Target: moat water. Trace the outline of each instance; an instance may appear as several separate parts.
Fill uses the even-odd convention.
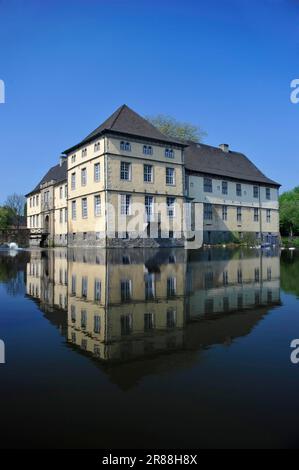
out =
[[[0,411],[1,419],[0,448],[245,448],[294,448],[299,446],[299,399],[299,365],[291,362],[291,341],[299,336],[299,252],[246,249],[231,250],[222,248],[193,251],[175,250],[120,251],[116,250],[40,250],[0,253],[0,336],[5,346],[5,364],[0,364]]]

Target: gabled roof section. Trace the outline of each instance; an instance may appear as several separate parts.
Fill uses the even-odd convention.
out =
[[[243,154],[238,152],[232,151],[225,152],[219,148],[203,144],[197,144],[193,142],[189,142],[189,146],[185,150],[185,166],[187,171],[202,173],[252,182],[260,183],[279,187],[280,184],[268,178]]]
[[[31,192],[26,195],[26,197],[32,194],[40,191],[40,186],[51,181],[54,181],[56,185],[57,184],[59,183],[67,180],[67,160],[63,161],[62,165],[59,164],[51,168],[50,169],[44,176],[38,184]]]
[[[125,104],[120,107],[105,121],[80,142],[76,145],[64,151],[64,153],[68,153],[100,136],[105,133],[114,133],[119,135],[123,134],[123,135],[141,138],[159,142],[177,145],[183,147],[186,145],[180,141],[170,138],[161,133],[157,128],[126,105]]]

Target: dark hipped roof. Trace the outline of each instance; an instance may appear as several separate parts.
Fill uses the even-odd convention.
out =
[[[196,144],[192,142],[189,142],[189,146],[185,150],[185,166],[187,170],[194,172],[203,173],[247,181],[267,184],[276,186],[280,186],[278,183],[268,178],[243,154],[238,152],[232,151],[225,152],[219,148],[203,144]]]
[[[62,165],[59,164],[51,168],[50,169],[45,175],[35,188],[31,192],[26,195],[27,196],[36,192],[39,192],[40,188],[40,186],[51,181],[54,181],[56,185],[57,184],[66,180],[67,180],[67,160],[63,161]]]
[[[121,105],[112,115],[80,142],[72,147],[64,151],[64,153],[68,153],[85,144],[104,133],[110,133],[121,134],[140,138],[144,138],[155,141],[164,142],[181,146],[185,146],[182,142],[168,137],[161,133],[157,128],[126,105]]]

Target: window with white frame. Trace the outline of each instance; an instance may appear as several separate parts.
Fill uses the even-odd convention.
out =
[[[227,195],[228,193],[228,182],[226,181],[222,181],[222,194]]]
[[[87,170],[88,169],[85,168],[81,169],[81,184],[82,186],[86,186],[87,182]]]
[[[82,291],[81,289],[81,294],[83,298],[87,298],[88,288],[88,280],[87,276],[83,276],[82,279],[82,286],[81,284]]]
[[[130,143],[125,141],[121,141],[120,144],[120,150],[127,151],[131,151],[131,145]]]
[[[204,192],[209,192],[210,194],[213,190],[212,183],[212,179],[207,177],[204,177]]]
[[[144,167],[144,182],[153,182],[153,166],[151,165],[145,164]]]
[[[269,200],[270,200],[271,196],[271,192],[269,187],[267,187],[266,190],[266,199]]]
[[[167,297],[171,297],[176,295],[176,278],[174,277],[168,277],[167,280]]]
[[[254,198],[258,198],[259,196],[259,187],[257,186],[253,186],[253,196]]]
[[[131,299],[132,291],[132,284],[131,280],[127,279],[123,279],[125,280],[121,280],[120,286],[121,296],[121,300],[124,301],[128,301]]]
[[[120,165],[120,179],[123,180],[131,180],[131,164],[128,162],[121,162]]]
[[[72,220],[76,220],[76,201],[72,201]]]
[[[166,184],[169,185],[175,185],[175,172],[174,168],[171,168],[167,167],[166,170]]]
[[[174,158],[174,150],[171,148],[166,148],[165,151],[165,157],[170,158]]]
[[[166,201],[167,205],[167,214],[169,218],[171,218],[175,217],[175,204],[176,198],[174,197],[167,197]]]
[[[212,204],[206,203],[204,203],[204,220],[212,220],[213,218],[213,213]]]
[[[101,329],[101,323],[100,319],[101,321],[100,315],[94,315],[94,333],[99,334]]]
[[[130,215],[131,213],[131,195],[126,194],[122,194],[121,197],[121,215]]]
[[[94,299],[97,303],[98,302],[101,300],[101,283],[100,279],[95,279],[94,290]]]
[[[241,207],[237,207],[237,222],[240,222],[238,223],[242,222],[242,209]]]
[[[166,322],[167,328],[175,328],[176,324],[176,310],[172,308],[169,308],[167,311]]]
[[[223,205],[222,208],[222,220],[227,221],[227,211],[228,209],[226,205]]]
[[[144,330],[147,331],[152,330],[154,327],[154,314],[152,313],[145,313],[144,316]]]
[[[94,181],[96,182],[100,181],[100,163],[96,163],[95,165],[94,163]]]
[[[153,203],[154,201],[153,196],[145,196],[145,209],[148,221],[151,221],[151,219],[153,215]]]
[[[95,216],[100,216],[101,214],[101,196],[99,195],[95,195],[94,198],[94,212]]]
[[[272,210],[268,209],[266,211],[266,217],[267,223],[270,223],[271,221],[271,211]]]
[[[258,222],[259,220],[259,210],[258,208],[254,208],[254,222]]]
[[[153,151],[152,146],[148,145],[144,145],[143,148],[143,154],[148,155],[152,155],[153,153]]]
[[[71,174],[71,189],[74,190],[76,189],[76,174],[75,172]]]
[[[242,187],[240,183],[237,183],[236,186],[236,195],[238,196],[242,196]]]
[[[82,198],[82,218],[87,218],[88,214],[87,203],[87,198]]]

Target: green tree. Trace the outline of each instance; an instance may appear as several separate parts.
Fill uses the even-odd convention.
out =
[[[172,138],[187,141],[202,142],[204,138],[207,134],[200,127],[187,122],[181,122],[170,116],[161,114],[153,116],[147,116],[146,119],[157,128],[165,135]]]
[[[280,196],[279,200],[280,214],[280,226],[282,234],[287,234],[292,237],[294,234],[299,233],[299,186],[292,190],[284,193]]]
[[[13,214],[10,208],[6,207],[0,207],[0,229],[7,229],[11,225],[13,218]]]

